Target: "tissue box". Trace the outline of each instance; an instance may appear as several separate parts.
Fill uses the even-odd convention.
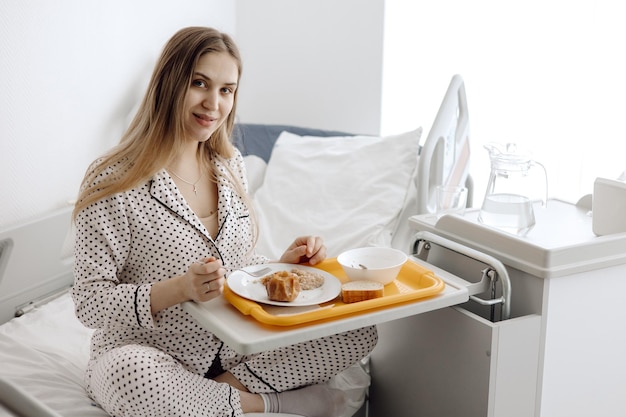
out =
[[[594,183],[594,187],[592,207],[592,226],[594,234],[599,236],[604,235],[626,232],[626,182],[602,178],[597,178]]]

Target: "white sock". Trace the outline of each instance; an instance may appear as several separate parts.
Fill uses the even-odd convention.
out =
[[[264,412],[267,413],[274,413],[278,411],[271,411],[273,410],[277,410],[278,408],[276,393],[260,393],[261,398],[263,399],[264,405]]]
[[[260,394],[263,399],[265,406],[265,412],[270,413],[288,413],[300,415],[307,417],[330,417],[340,415],[347,404],[347,399],[343,391],[331,388],[325,384],[319,384],[280,393],[268,393]]]

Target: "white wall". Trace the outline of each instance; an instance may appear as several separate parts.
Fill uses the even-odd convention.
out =
[[[240,122],[290,124],[368,134],[380,133],[382,81],[382,60],[384,0],[317,0],[313,1],[293,0],[237,0],[237,39],[244,58],[244,69],[240,92],[239,117]]]
[[[626,65],[623,52],[626,35],[626,3],[619,0],[529,0],[522,2],[448,0],[411,2],[402,0],[385,0],[385,44],[382,119],[382,134],[412,127],[414,118],[422,119],[426,132],[436,112],[441,95],[452,75],[459,72],[464,78],[468,95],[473,155],[471,173],[477,181],[477,194],[484,194],[489,168],[488,155],[481,145],[491,141],[521,143],[532,150],[536,159],[546,165],[548,171],[550,195],[572,201],[593,190],[593,181],[598,176],[616,178],[626,167],[626,157],[619,144],[624,141],[623,119],[626,112],[626,85],[623,81]]]
[[[155,61],[163,45],[176,30],[189,25],[212,26],[232,34],[235,28],[235,6],[233,0],[182,0],[178,1],[152,0],[110,0],[105,2],[94,0],[14,0],[0,2],[0,193],[0,228],[52,211],[75,197],[86,167],[92,160],[117,142],[128,117],[128,113],[140,98]]]

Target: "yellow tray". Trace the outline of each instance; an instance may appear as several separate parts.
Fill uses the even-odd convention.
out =
[[[401,269],[396,279],[384,287],[384,296],[376,299],[346,304],[341,301],[341,294],[335,299],[303,312],[298,312],[299,307],[279,307],[262,304],[242,297],[235,293],[226,285],[224,291],[224,297],[243,314],[251,316],[261,323],[278,326],[291,326],[324,320],[330,320],[408,302],[412,302],[438,294],[444,289],[445,283],[431,271],[409,259]],[[343,283],[349,281],[345,273],[335,258],[330,258],[315,266],[335,276]]]

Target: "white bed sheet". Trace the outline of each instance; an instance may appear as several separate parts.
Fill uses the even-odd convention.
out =
[[[73,303],[68,292],[19,318],[14,319],[0,326],[0,377],[17,386],[63,417],[109,417],[86,394],[83,383],[84,372],[89,356],[89,339],[92,331],[84,327],[75,317]]]

